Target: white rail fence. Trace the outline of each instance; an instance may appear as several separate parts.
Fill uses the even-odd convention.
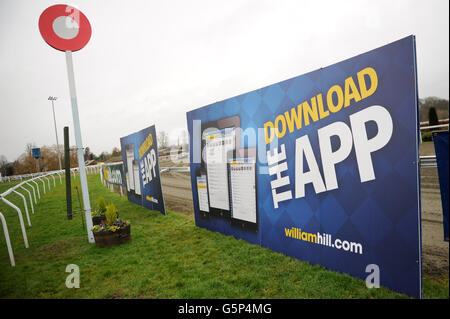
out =
[[[43,195],[44,195],[53,188],[56,187],[56,176],[58,176],[61,184],[63,183],[62,178],[64,174],[64,170],[32,174],[27,174],[3,178],[3,181],[12,181],[17,180],[22,181],[0,194],[0,200],[17,212],[25,248],[29,248],[29,244],[25,227],[22,210],[9,199],[5,198],[10,194],[14,194],[18,196],[22,199],[27,221],[28,227],[32,226],[28,208],[30,206],[31,214],[35,214],[33,199],[35,205],[41,198],[41,194],[39,188],[40,184],[42,187]],[[0,220],[2,225],[11,265],[13,268],[15,265],[15,261],[12,247],[5,216],[0,211]],[[100,165],[96,165],[86,167],[86,174],[94,174],[99,173]],[[73,177],[77,177],[78,168],[72,168],[71,173]],[[25,194],[18,191],[20,190],[25,191]],[[27,201],[26,193],[29,197]],[[52,178],[53,183],[50,182]]]
[[[437,167],[436,156],[434,155],[432,156],[420,156],[420,160],[419,163],[420,167],[427,168],[435,168]],[[441,129],[445,128],[446,126],[448,129],[449,125],[448,123],[444,124],[429,126],[420,127],[420,143],[422,143],[422,131],[426,130]],[[424,123],[428,123],[426,122],[422,122],[421,124]],[[448,122],[448,119],[444,120]]]

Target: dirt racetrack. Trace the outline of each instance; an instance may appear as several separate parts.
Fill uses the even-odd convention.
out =
[[[443,221],[442,208],[439,185],[437,173],[437,168],[421,168],[422,214],[422,246],[423,268],[423,273],[428,276],[438,279],[446,276],[448,281],[449,264],[449,243],[443,240]]]
[[[193,218],[194,214],[193,210],[193,206],[191,186],[190,176],[189,173],[181,172],[163,172],[161,175],[163,192],[164,196],[165,203],[167,208],[174,211],[186,214]]]
[[[442,209],[437,171],[437,168],[421,168],[421,175],[422,205],[422,244],[423,266],[423,272],[425,276],[435,279],[448,281],[449,263],[449,246],[448,242],[443,241],[443,228]],[[161,174],[163,186],[163,192],[167,208],[187,215],[193,218],[193,208],[190,177],[189,173],[181,172],[165,172]],[[173,165],[161,165],[161,167],[167,166],[176,166]]]

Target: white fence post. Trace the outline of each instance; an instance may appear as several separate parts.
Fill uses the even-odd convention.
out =
[[[33,191],[35,205],[36,203],[37,205],[36,194],[35,190],[33,186],[27,182],[26,185],[30,186],[31,187]]]
[[[51,187],[50,186],[50,181],[48,177],[44,176],[42,177],[47,180],[48,184],[48,186],[49,192]]]
[[[11,265],[13,267],[15,266],[15,262],[11,244],[8,230],[7,226],[6,221],[2,213],[0,211],[0,219],[2,223],[3,227],[4,234],[7,247],[10,259]]]
[[[40,198],[40,194],[39,187],[38,183],[34,180],[31,181],[35,184],[36,184],[38,196],[39,200]]]
[[[25,196],[14,189],[12,192],[16,194],[22,198],[23,200],[26,214],[29,227],[30,226],[32,226],[31,223],[29,216],[28,207],[27,209],[27,204]]]
[[[20,187],[26,191],[29,195],[31,208],[32,208],[32,213],[34,214],[33,200],[32,199],[31,192],[22,185]]]
[[[43,177],[38,177],[38,179],[42,182],[43,186],[43,190],[44,194],[46,194],[45,183],[45,181],[41,178]]]
[[[1,197],[1,198],[3,202],[17,211],[19,219],[23,237],[25,245],[25,248],[29,248],[29,246],[25,228],[24,224],[21,210],[16,206],[3,197]]]

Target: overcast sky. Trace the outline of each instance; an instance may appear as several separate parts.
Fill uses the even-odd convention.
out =
[[[120,145],[119,138],[154,124],[158,131],[165,130],[175,142],[181,130],[186,129],[186,112],[193,109],[256,89],[329,65],[376,48],[412,34],[416,35],[419,97],[435,96],[449,99],[449,0],[329,1],[264,1],[258,0],[222,1],[211,0],[193,1],[120,1],[78,0],[66,3],[80,9],[88,18],[92,27],[92,38],[85,48],[73,53],[73,58],[83,142],[97,155]],[[38,30],[38,19],[43,10],[52,5],[61,2],[30,0],[0,0],[0,154],[12,161],[24,152],[26,143],[35,143],[37,147],[56,144],[51,102],[47,100],[49,95],[58,96],[55,106],[59,141],[63,144],[63,126],[70,126],[71,145],[75,144],[66,66],[64,53],[53,49],[44,42]]]

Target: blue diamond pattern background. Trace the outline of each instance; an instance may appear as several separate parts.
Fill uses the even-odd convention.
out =
[[[314,264],[321,264],[329,269],[345,273],[364,279],[368,275],[365,271],[367,264],[378,264],[381,274],[381,285],[414,297],[422,297],[421,266],[420,217],[418,173],[418,110],[416,85],[415,38],[411,36],[324,68],[188,112],[187,121],[191,146],[201,141],[193,141],[193,120],[199,120],[204,123],[235,115],[239,115],[242,130],[253,129],[257,136],[255,140],[241,138],[241,147],[258,147],[257,172],[267,171],[265,152],[270,145],[265,145],[263,136],[259,135],[258,128],[262,128],[267,121],[275,122],[277,116],[321,93],[326,107],[326,94],[331,86],[338,84],[343,87],[346,78],[351,77],[357,82],[356,73],[367,67],[375,68],[378,78],[378,88],[372,95],[358,102],[353,101],[349,106],[318,121],[287,134],[278,140],[278,145],[285,144],[288,168],[281,176],[289,176],[290,185],[277,189],[277,193],[288,190],[292,192],[293,199],[279,203],[279,208],[274,208],[270,183],[274,178],[266,174],[257,173],[258,232],[251,232],[235,227],[228,221],[218,218],[201,219],[199,214],[195,175],[195,170],[201,165],[193,162],[193,153],[191,152],[191,177],[196,225],[207,229],[236,237]],[[335,165],[339,188],[316,194],[312,184],[305,185],[305,197],[295,199],[295,146],[297,138],[307,135],[310,142],[322,176],[323,172],[317,130],[336,121],[343,122],[350,127],[349,116],[372,105],[380,105],[387,109],[393,120],[393,134],[388,144],[371,155],[376,179],[362,184],[354,148],[345,160]],[[310,233],[328,233],[334,238],[362,244],[363,254],[355,253],[286,237],[285,230],[293,227],[299,228]],[[369,139],[379,133],[375,124],[370,122],[365,125]],[[333,150],[340,146],[340,140],[333,141]],[[305,170],[309,167],[303,158]]]

